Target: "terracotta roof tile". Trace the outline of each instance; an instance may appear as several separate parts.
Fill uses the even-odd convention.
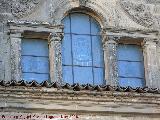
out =
[[[66,89],[76,91],[80,91],[84,90],[91,91],[95,91],[99,92],[106,91],[111,91],[126,92],[130,92],[145,93],[149,93],[160,94],[160,90],[157,88],[150,88],[146,87],[142,88],[138,87],[137,88],[133,88],[129,86],[128,87],[114,86],[107,85],[103,86],[99,85],[94,86],[89,84],[83,85],[77,84],[71,85],[67,83],[65,84],[61,84],[57,82],[51,83],[47,81],[45,81],[41,83],[39,83],[35,81],[28,82],[26,81],[14,81],[6,82],[3,80],[1,81],[0,82],[0,86],[8,87],[13,86],[17,86],[34,87],[44,87],[49,88]]]

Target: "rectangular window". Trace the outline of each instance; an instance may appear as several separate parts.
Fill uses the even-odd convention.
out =
[[[119,81],[119,85],[124,87],[129,86],[136,88],[137,87],[143,87],[144,85],[144,70],[143,53],[141,47],[137,45],[120,44],[119,44],[117,52],[119,53],[117,55],[118,59],[118,65]]]
[[[22,76],[23,80],[30,81],[35,80],[40,83],[45,80],[49,80],[49,55],[48,44],[47,40],[31,39],[23,39],[22,42],[22,58],[21,62],[22,68]]]

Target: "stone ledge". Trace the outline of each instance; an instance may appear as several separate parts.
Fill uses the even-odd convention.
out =
[[[34,88],[36,87],[30,87],[19,86],[15,87],[0,87],[0,108],[4,111],[17,109],[28,112],[33,111],[43,111],[47,112],[58,111],[78,112],[91,113],[114,113],[121,114],[119,113],[129,114],[133,113],[140,114],[160,114],[160,94],[146,93],[125,92],[109,91],[102,92],[92,91],[76,91],[64,89],[63,89],[40,87]]]

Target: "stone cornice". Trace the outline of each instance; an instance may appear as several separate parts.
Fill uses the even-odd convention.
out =
[[[9,20],[8,19],[7,24],[9,27],[9,33],[15,34],[16,33],[25,33],[23,32],[28,31],[40,33],[62,33],[63,29],[63,25],[55,25],[47,22],[33,21],[19,21],[13,20]]]
[[[63,29],[63,25],[55,25],[45,21],[34,21],[20,20],[8,20],[7,23],[8,25],[17,26],[27,26],[31,27],[29,26],[33,27],[37,27],[42,26],[48,28],[52,28],[50,29],[54,28],[58,28],[56,27]]]
[[[109,36],[124,37],[139,38],[145,38],[158,39],[159,32],[158,30],[148,29],[142,29],[128,28],[130,29],[123,28],[107,27],[108,28],[103,28],[101,34],[103,36]]]
[[[59,110],[66,111],[73,111],[74,109],[74,112],[83,111],[91,113],[93,112],[96,113],[103,113],[107,112],[116,113],[128,113],[149,114],[159,114],[160,112],[159,108],[160,106],[160,95],[158,94],[147,93],[145,94],[141,93],[123,92],[110,91],[106,92],[86,91],[74,91],[70,90],[53,88],[37,87],[38,88],[32,87],[0,87],[0,102],[1,100],[0,108],[4,110],[7,109],[16,109],[20,108],[27,111],[33,110],[38,111],[38,110],[43,111],[44,109],[46,113],[50,111],[61,111]]]

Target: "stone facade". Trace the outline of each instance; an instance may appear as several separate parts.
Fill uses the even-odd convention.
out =
[[[160,35],[160,0],[81,0],[0,0],[0,76],[0,80],[11,81],[13,80],[18,81],[22,80],[21,61],[21,42],[22,38],[36,38],[48,40],[49,46],[50,72],[51,82],[63,82],[62,74],[61,45],[63,37],[63,27],[62,20],[72,10],[83,12],[89,14],[99,22],[101,26],[101,31],[104,53],[105,68],[110,70],[105,70],[105,79],[109,81],[108,84],[112,86],[117,86],[117,70],[116,47],[118,43],[127,42],[143,45],[146,86],[150,88],[160,88],[160,41],[159,43]],[[2,86],[0,89],[0,103],[0,117],[3,115],[8,116],[13,114],[16,115],[34,113],[39,115],[43,114],[64,115],[70,115],[74,114],[80,117],[75,119],[107,120],[109,119],[116,120],[147,120],[151,119],[156,120],[160,120],[160,94],[151,93],[123,92],[111,91],[107,92],[87,91],[77,91],[62,89],[57,89],[41,87],[28,87],[24,86],[22,87]]]

